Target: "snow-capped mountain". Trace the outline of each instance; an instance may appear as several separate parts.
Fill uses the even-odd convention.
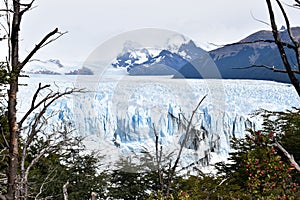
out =
[[[274,43],[263,42],[259,42],[251,44],[242,44],[222,47],[211,51],[208,53],[199,47],[192,41],[178,35],[174,40],[174,38],[167,41],[167,45],[162,49],[156,49],[156,54],[151,54],[147,52],[147,48],[136,45],[134,48],[130,48],[130,52],[127,52],[125,46],[123,51],[116,59],[112,65],[115,67],[123,67],[127,68],[128,73],[132,75],[160,75],[164,74],[175,75],[175,78],[210,78],[239,79],[270,80],[282,82],[289,82],[288,74],[280,73],[275,73],[271,70],[261,67],[249,67],[252,66],[260,66],[264,65],[274,67],[278,69],[283,69],[283,65],[277,48]],[[243,42],[249,42],[259,40],[273,40],[272,31],[263,30],[252,34],[240,41]],[[280,31],[280,35],[283,41],[287,43],[291,42],[286,29],[282,28]],[[300,27],[291,28],[294,36],[300,40]],[[288,57],[292,63],[296,63],[295,56],[291,50],[287,49]],[[163,58],[158,52],[169,52]],[[174,43],[172,46],[172,40]]]
[[[94,73],[88,68],[86,67],[83,67],[79,64],[74,64],[68,65],[62,64],[60,60],[54,59],[44,61],[40,60],[35,60],[30,62],[24,67],[23,71],[27,74],[38,74],[57,75],[65,74],[68,75],[90,75]]]
[[[259,118],[251,117],[251,113],[261,108],[278,111],[288,109],[294,106],[299,106],[300,100],[293,88],[289,85],[266,81],[234,80],[200,80],[172,79],[168,77],[147,77],[129,76],[119,77],[111,76],[103,77],[99,82],[90,82],[91,78],[86,76],[79,77],[60,75],[55,77],[55,87],[59,86],[61,89],[74,86],[92,88],[97,85],[96,90],[59,100],[49,110],[58,112],[58,116],[52,120],[69,122],[76,127],[76,134],[87,137],[85,141],[88,148],[97,149],[106,156],[107,164],[111,166],[114,161],[118,160],[120,156],[129,156],[147,151],[154,155],[155,147],[155,142],[154,128],[159,135],[160,142],[163,146],[163,151],[167,154],[172,152],[176,155],[185,132],[185,118],[188,119],[199,100],[208,93],[208,96],[198,110],[194,119],[190,138],[184,150],[180,166],[185,167],[196,162],[202,165],[226,159],[230,150],[229,142],[231,137],[241,137],[245,135],[247,127],[259,129],[261,123]],[[54,82],[52,76],[33,75],[29,79],[23,78],[28,85],[24,90],[20,90],[20,100],[25,99],[18,105],[22,111],[29,106],[30,99],[38,83],[42,82],[46,84]]]
[[[130,75],[173,75],[178,73],[180,69],[184,66],[188,66],[188,68],[194,68],[194,65],[186,65],[191,61],[196,59],[200,60],[204,59],[208,55],[205,51],[195,45],[195,44],[192,40],[188,40],[181,38],[175,38],[177,43],[170,44],[174,39],[167,41],[167,45],[166,49],[150,49],[144,48],[140,49],[136,48],[128,48],[128,43],[125,42],[124,49],[120,55],[113,61],[112,66],[116,68],[126,68]]]

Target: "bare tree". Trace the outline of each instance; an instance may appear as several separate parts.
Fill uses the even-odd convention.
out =
[[[299,41],[293,34],[292,28],[290,22],[290,21],[285,8],[280,0],[276,0],[272,1],[277,3],[274,4],[277,5],[283,17],[285,22],[288,35],[291,43],[287,43],[282,40],[278,28],[276,18],[274,12],[274,6],[271,0],[266,0],[271,26],[274,41],[261,41],[264,42],[272,42],[276,44],[280,54],[280,57],[284,65],[285,70],[280,70],[273,67],[263,66],[269,69],[271,69],[275,72],[279,72],[287,74],[291,82],[298,94],[300,97],[300,83],[298,77],[295,75],[300,74],[300,45]],[[291,155],[275,140],[274,146],[278,147],[290,161],[293,165],[294,164],[297,171],[300,172],[300,168],[298,164],[294,159],[292,155]],[[287,52],[285,48],[291,49],[296,57],[296,64],[292,63],[288,58]],[[295,4],[292,5],[292,7],[299,8],[300,6],[300,0],[295,0]]]
[[[227,46],[242,44],[250,44],[263,42],[268,43],[272,43],[276,45],[280,55],[280,57],[284,65],[284,69],[279,69],[274,66],[260,65],[261,66],[254,65],[245,68],[262,67],[274,71],[274,72],[285,73],[287,74],[289,78],[291,83],[295,89],[300,98],[300,84],[299,80],[300,70],[300,46],[299,39],[293,35],[293,31],[291,26],[290,21],[285,8],[283,4],[280,0],[266,0],[270,21],[270,25],[272,33],[274,40],[269,40],[261,39],[253,41],[239,42],[226,45]],[[286,26],[287,32],[290,42],[283,41],[279,30],[277,24],[277,19],[274,12],[274,6],[278,6],[284,20]],[[297,171],[300,172],[300,168],[298,164],[294,159],[292,155],[281,145],[276,141],[272,144],[277,147],[290,161],[293,165],[294,164]],[[287,49],[291,49],[296,59],[296,63],[292,63],[288,58]],[[286,5],[292,7],[296,9],[300,8],[300,0],[293,0],[296,2],[292,5]]]
[[[169,162],[168,172],[167,177],[166,183],[164,183],[164,180],[162,167],[162,146],[159,145],[159,137],[156,131],[154,124],[153,125],[153,126],[155,137],[156,163],[158,178],[160,189],[161,195],[165,195],[167,199],[170,198],[170,192],[172,184],[179,161],[180,161],[183,150],[186,144],[189,139],[191,130],[192,130],[193,124],[193,120],[200,106],[207,96],[206,94],[198,103],[196,107],[192,112],[191,116],[188,120],[183,116],[187,125],[185,128],[185,134],[183,139],[180,145],[179,151],[176,157],[175,161],[172,166],[172,161]]]
[[[295,89],[298,95],[300,96],[300,84],[299,80],[300,70],[300,46],[298,38],[293,35],[293,30],[290,23],[286,10],[284,6],[280,0],[266,0],[270,21],[270,26],[272,31],[272,35],[274,39],[260,39],[253,41],[246,41],[228,44],[224,46],[230,46],[242,44],[250,45],[256,43],[271,43],[276,45],[280,55],[282,61],[285,69],[279,69],[278,66],[256,65],[246,67],[247,68],[260,67],[265,68],[277,73],[283,73],[287,74],[291,83]],[[280,32],[277,25],[277,19],[274,13],[274,9],[275,5],[277,5],[281,13],[286,25],[287,33],[289,37],[290,41],[286,41],[282,40]],[[296,63],[295,63],[288,59],[288,55],[287,50],[292,50],[292,51],[296,59]],[[295,4],[288,6],[298,9],[300,8],[300,0],[295,0]],[[269,23],[264,22],[260,20],[259,21],[269,25]],[[242,67],[241,69],[245,69],[245,67]]]
[[[44,86],[40,85],[33,97],[31,106],[22,119],[18,121],[17,116],[17,111],[16,106],[18,101],[17,96],[19,89],[19,77],[21,76],[21,72],[25,65],[31,60],[35,53],[48,44],[54,41],[63,35],[57,28],[45,35],[32,49],[25,57],[22,61],[20,58],[19,53],[20,30],[22,21],[24,14],[31,9],[35,0],[32,0],[28,3],[24,3],[20,0],[3,0],[4,7],[0,9],[0,15],[3,19],[1,25],[2,34],[0,37],[0,41],[7,41],[7,45],[8,53],[5,60],[0,64],[6,68],[8,83],[7,97],[8,101],[7,107],[9,130],[9,141],[7,141],[7,147],[9,150],[7,176],[7,193],[3,195],[0,195],[0,200],[25,199],[28,197],[27,190],[28,173],[32,166],[46,153],[50,151],[61,142],[67,142],[66,138],[57,140],[57,137],[63,137],[63,134],[55,134],[55,132],[47,136],[49,137],[49,145],[33,159],[29,165],[25,167],[25,162],[28,148],[40,132],[41,128],[46,124],[43,120],[46,109],[56,100],[64,96],[81,90],[69,89],[63,92],[50,92],[38,102],[37,97],[41,91],[49,88],[49,84]],[[23,124],[37,109],[39,112],[35,117],[23,145],[21,159],[21,163],[19,163],[20,138],[20,134],[23,129]],[[55,141],[59,143],[51,143],[50,141]],[[17,180],[19,176],[21,180]]]
[[[50,89],[50,85],[43,85],[39,84],[39,86],[34,95],[32,99],[31,106],[19,122],[19,126],[22,127],[22,132],[26,134],[25,140],[20,144],[22,151],[20,162],[20,180],[18,181],[18,185],[19,195],[20,199],[27,199],[28,195],[28,180],[29,172],[34,165],[46,154],[52,152],[61,151],[65,148],[76,146],[78,142],[76,138],[72,137],[72,132],[67,125],[57,126],[54,128],[49,130],[48,124],[48,120],[57,113],[52,113],[49,115],[45,115],[46,111],[53,102],[64,96],[77,92],[81,92],[83,90],[75,89],[67,89],[63,92],[54,92]],[[28,162],[27,157],[28,151],[30,147],[35,140],[38,136],[42,137],[46,137],[46,144],[40,152],[26,165],[25,163]],[[37,98],[42,91],[48,89],[48,93],[43,96],[38,102]],[[29,126],[24,126],[23,124],[26,120],[31,122]]]
[[[298,39],[294,37],[291,27],[289,19],[285,10],[280,0],[275,0],[275,1],[279,8],[282,14],[285,21],[288,34],[292,44],[289,45],[289,48],[292,49],[296,57],[296,64],[295,69],[288,59],[287,54],[285,48],[285,44],[282,40],[280,36],[276,21],[275,15],[273,10],[273,6],[271,0],[266,0],[267,6],[268,8],[271,25],[273,35],[275,44],[277,45],[281,58],[282,61],[286,70],[285,69],[284,73],[287,73],[292,84],[296,90],[299,96],[300,96],[300,86],[299,81],[296,76],[295,74],[300,73],[300,47]],[[299,2],[298,0],[294,1],[296,2],[295,6],[299,6]]]

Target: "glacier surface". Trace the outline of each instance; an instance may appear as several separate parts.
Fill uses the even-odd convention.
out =
[[[252,113],[259,109],[278,111],[289,109],[293,106],[298,107],[300,102],[299,98],[291,85],[269,81],[204,79],[173,79],[169,76],[154,77],[150,76],[131,76],[113,73],[107,73],[99,77],[94,76],[38,75],[32,75],[28,78],[21,78],[29,86],[22,86],[19,97],[21,101],[18,105],[20,111],[24,111],[29,107],[31,98],[39,82],[46,84],[52,84],[54,90],[63,90],[67,87],[73,87],[86,88],[87,92],[64,98],[53,104],[50,110],[59,112],[53,120],[71,122],[76,128],[76,134],[85,137],[85,143],[89,149],[96,149],[106,156],[106,164],[111,165],[123,156],[135,156],[146,152],[155,156],[155,133],[159,134],[159,142],[163,147],[163,151],[165,155],[169,154],[176,155],[185,134],[187,122],[198,103],[206,94],[207,96],[197,111],[192,121],[192,127],[189,139],[184,149],[180,164],[181,168],[191,165],[203,165],[227,159],[230,149],[230,138],[235,137],[243,137],[246,133],[246,129],[251,128],[259,129],[261,122],[260,117],[251,117]],[[20,116],[25,112],[19,112]]]

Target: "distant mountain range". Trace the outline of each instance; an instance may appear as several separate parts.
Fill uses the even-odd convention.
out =
[[[289,82],[288,75],[281,73],[276,73],[271,70],[261,67],[250,67],[253,66],[263,66],[261,65],[273,66],[279,69],[283,69],[283,65],[279,53],[275,44],[271,43],[261,42],[250,44],[241,44],[222,47],[209,52],[206,52],[195,44],[191,39],[184,42],[176,48],[156,50],[143,48],[144,49],[131,49],[118,55],[111,65],[116,68],[126,68],[129,75],[174,75],[174,78],[213,78],[236,79],[246,79],[269,80],[284,82]],[[273,40],[272,31],[258,31],[241,40],[241,42],[249,42],[259,40]],[[280,33],[281,37],[284,42],[290,42],[286,29],[281,29]],[[296,27],[291,29],[296,38],[300,40],[300,27]],[[296,63],[295,58],[292,52],[288,50],[288,56],[292,64]]]
[[[91,75],[94,73],[89,68],[85,67],[81,67],[79,64],[67,65],[62,64],[60,60],[55,59],[52,59],[44,61],[39,60],[35,60],[27,64],[24,69],[24,73],[29,74],[37,74],[56,75]]]
[[[276,45],[274,43],[258,42],[260,43],[248,44],[242,44],[230,46],[226,46],[209,52],[211,56],[216,64],[223,78],[230,79],[248,79],[271,80],[283,82],[289,82],[288,75],[281,73],[276,73],[271,70],[265,68],[259,67],[249,67],[252,66],[259,66],[264,65],[277,68],[278,69],[284,69],[283,61],[282,63],[279,52]],[[249,42],[259,40],[274,40],[271,31],[260,31],[250,35],[240,42]],[[287,31],[283,29],[279,32],[281,37],[284,42],[291,43]],[[289,59],[292,63],[296,63],[296,58],[291,50],[287,49],[287,54]],[[300,38],[300,27],[296,27],[291,29],[295,37],[299,40]]]
[[[125,42],[123,51],[112,61],[111,66],[117,69],[126,69],[129,75],[171,75],[175,78],[210,78],[241,79],[270,80],[282,82],[289,82],[288,74],[280,73],[276,73],[269,69],[261,67],[251,67],[264,65],[280,69],[284,69],[277,47],[274,43],[259,42],[250,44],[241,44],[226,46],[207,52],[200,48],[191,40],[182,37],[179,42],[169,44],[164,48],[141,48],[129,41]],[[58,60],[53,59],[45,61],[36,61],[28,63],[24,69],[25,73],[32,74],[44,74],[57,75],[61,74],[70,75],[92,75],[93,71],[89,68],[78,65],[64,65]],[[263,30],[252,34],[240,41],[241,43],[246,42],[250,42],[258,40],[273,40],[272,32]],[[280,31],[280,36],[284,42],[291,43],[290,39],[286,30],[283,27]],[[294,36],[300,41],[300,27],[291,28]],[[295,56],[291,50],[287,50],[288,57],[292,63],[296,63]]]

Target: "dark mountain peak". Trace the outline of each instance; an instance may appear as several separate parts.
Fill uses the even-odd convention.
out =
[[[285,31],[286,29],[286,28],[283,24],[280,29],[280,31]]]
[[[260,66],[264,65],[269,66],[274,66],[278,69],[283,69],[284,67],[278,50],[275,43],[269,42],[263,42],[263,40],[270,40],[273,41],[274,39],[271,31],[266,30],[262,30],[254,33],[241,40],[241,42],[253,42],[255,43],[247,44],[242,44],[225,46],[221,48],[211,51],[210,54],[214,60],[223,78],[240,79],[247,79],[270,80],[278,81],[283,82],[289,82],[287,75],[283,73],[275,73],[271,70],[263,68],[258,67],[248,68],[253,65]],[[287,43],[291,43],[291,42],[287,29],[281,29],[280,34],[281,40]],[[291,50],[286,48],[286,52],[288,59],[291,63],[296,63],[296,58],[294,54]],[[300,27],[295,27],[291,29],[291,30],[295,38],[299,40],[300,38]],[[254,41],[261,40],[261,42],[256,42]]]
[[[189,40],[188,42],[181,45],[181,47],[185,47],[184,46],[192,48],[200,48],[198,47],[197,47],[193,40]]]
[[[241,40],[241,42],[250,42],[258,40],[271,40],[275,39],[273,37],[272,31],[268,30],[262,30],[254,33]],[[279,31],[280,31],[280,35],[282,40],[286,42],[290,42],[290,38],[288,34],[288,30],[283,26],[282,26]],[[291,31],[296,38],[297,39],[299,40],[300,38],[300,27],[295,27],[291,28]]]
[[[202,58],[204,54],[206,54],[208,53],[201,48],[197,46],[194,42],[195,41],[189,40],[188,42],[181,45],[178,51],[178,54],[182,56],[184,58],[190,61],[192,60],[199,59],[201,56]]]
[[[263,30],[256,32],[248,36],[240,41],[241,42],[252,42],[258,40],[269,40],[273,38],[272,33],[271,31],[266,30]]]
[[[155,57],[155,58],[164,56],[173,55],[175,54],[173,53],[168,50],[165,50],[165,49],[161,51],[158,56]]]

